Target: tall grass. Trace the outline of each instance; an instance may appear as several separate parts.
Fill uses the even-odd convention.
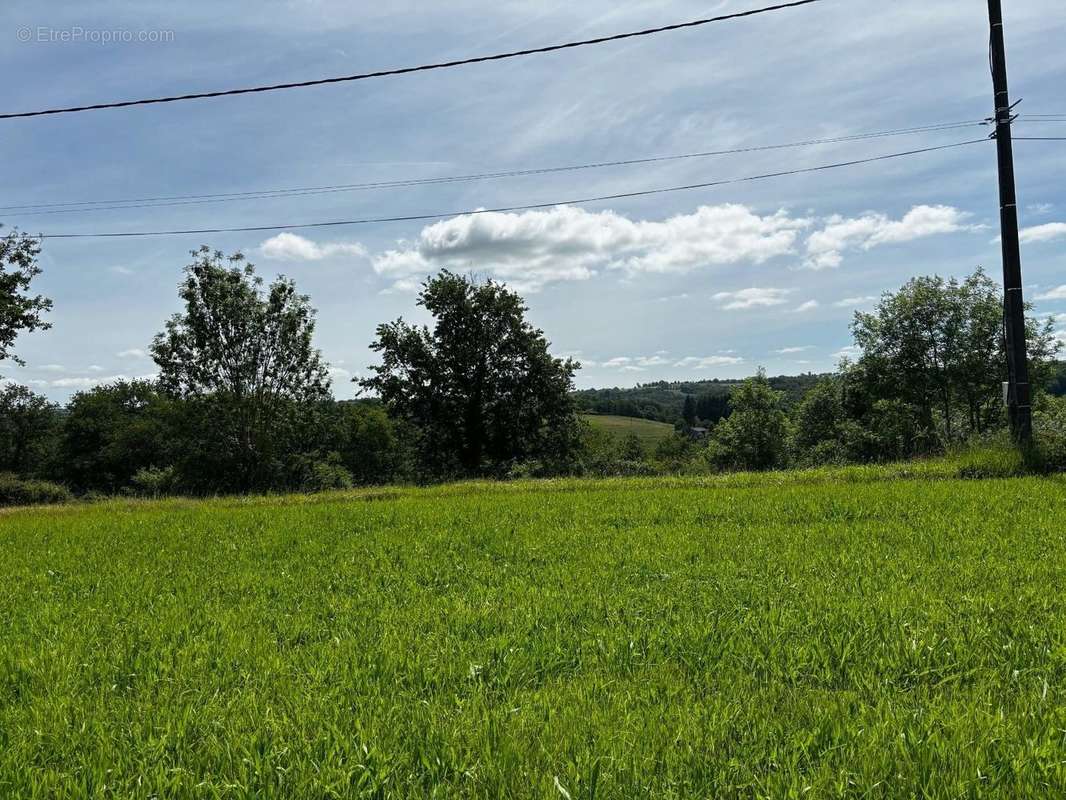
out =
[[[764,476],[457,485],[424,490],[380,490],[290,498],[112,503],[3,513],[0,524],[0,797],[445,797],[506,798],[1053,797],[1066,795],[1066,481],[1058,479],[906,481],[896,469],[850,468]]]

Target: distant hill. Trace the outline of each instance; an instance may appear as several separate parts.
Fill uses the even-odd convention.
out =
[[[705,381],[657,382],[642,384],[632,388],[615,388],[580,390],[574,393],[579,410],[583,414],[611,415],[656,421],[673,425],[681,420],[686,395],[693,396],[697,402],[697,414],[702,420],[713,421],[727,415],[727,397],[743,381],[714,379]],[[785,392],[787,405],[793,405],[824,375],[808,373],[796,376],[777,376],[769,379],[774,389]]]
[[[620,438],[624,438],[634,433],[645,448],[649,450],[653,449],[661,440],[670,436],[674,433],[674,426],[667,423],[638,418],[608,415],[586,415],[582,417],[595,427]]]

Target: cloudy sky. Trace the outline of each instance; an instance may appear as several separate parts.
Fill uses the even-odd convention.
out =
[[[0,122],[4,160],[0,222],[41,234],[273,225],[530,205],[735,179],[983,138],[987,128],[967,128],[795,148],[471,181],[132,208],[126,200],[412,180],[696,153],[982,119],[990,113],[986,7],[982,0],[825,0],[813,6],[646,38],[510,61],[366,82],[160,106]],[[581,358],[581,386],[627,385],[659,379],[737,377],[763,366],[773,374],[829,370],[848,343],[851,314],[915,274],[963,274],[982,264],[999,277],[995,145],[978,144],[854,167],[617,200],[420,222],[163,238],[45,240],[39,289],[55,299],[52,331],[24,336],[17,346],[28,367],[4,366],[4,374],[59,399],[96,381],[153,373],[145,349],[168,315],[178,310],[176,287],[191,249],[201,244],[247,254],[265,275],[291,275],[319,308],[318,345],[334,367],[336,395],[351,396],[350,375],[366,372],[375,324],[401,316],[418,320],[413,298],[419,281],[439,266],[496,277],[522,290],[557,353]],[[47,3],[12,0],[0,7],[1,112],[305,79],[458,58],[620,32],[757,7],[761,0],[616,2],[544,0],[354,3],[344,0],[251,0],[227,3],[96,0]],[[1066,141],[1016,144],[1026,289],[1041,313],[1066,312]],[[1011,88],[1023,114],[1066,114],[1066,9],[1060,0],[1016,0],[1006,5]],[[108,210],[12,211],[13,206],[116,200]],[[1022,120],[1015,135],[1066,136],[1066,123]]]

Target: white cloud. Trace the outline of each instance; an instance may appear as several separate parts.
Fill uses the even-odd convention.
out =
[[[373,259],[374,269],[380,275],[398,282],[424,276],[439,268],[480,273],[507,282],[519,290],[535,291],[554,282],[587,280],[602,270],[619,270],[628,273],[685,273],[715,265],[757,264],[794,251],[799,231],[808,226],[810,220],[793,218],[783,211],[762,217],[744,205],[728,204],[716,206],[702,206],[692,213],[676,215],[663,221],[632,220],[612,211],[593,212],[570,206],[516,213],[485,213],[456,217],[424,227],[415,242],[404,241]]]
[[[1066,285],[1061,285],[1039,295],[1035,298],[1042,301],[1055,300],[1066,300]]]
[[[788,355],[802,353],[814,348],[811,346],[795,346],[793,347],[788,347],[775,350],[774,353],[780,355]]]
[[[1066,237],[1066,223],[1056,222],[1025,228],[1020,231],[1019,238],[1022,243],[1037,243],[1051,241],[1059,238]]]
[[[63,372],[67,370],[63,365],[57,364],[47,364],[34,367],[35,370],[45,372]]]
[[[154,374],[134,376],[119,374],[117,375],[92,377],[72,376],[49,380],[34,380],[24,381],[27,385],[36,387],[81,390],[119,381],[148,380],[153,380],[158,376]]]
[[[804,302],[791,311],[794,313],[805,313],[817,309],[820,305],[818,301],[812,299]]]
[[[817,270],[840,267],[845,251],[853,249],[869,250],[877,246],[907,242],[931,236],[978,229],[964,223],[969,214],[953,207],[920,205],[914,207],[899,220],[893,220],[881,213],[868,213],[856,218],[846,218],[836,215],[827,219],[824,228],[809,235],[806,243],[807,257],[804,263],[805,268]]]
[[[740,310],[761,307],[769,307],[781,305],[787,302],[787,297],[793,290],[789,289],[753,287],[732,292],[721,292],[713,295],[712,299],[716,301],[726,310]]]
[[[652,367],[663,366],[670,364],[671,360],[665,357],[665,353],[661,352],[651,356],[621,357],[616,357],[608,360],[600,364],[601,367],[609,369],[620,369],[624,371],[643,371],[648,368]]]
[[[356,242],[347,243],[341,242],[320,244],[301,236],[285,232],[264,241],[259,248],[263,256],[269,259],[291,261],[317,261],[336,256],[346,256],[367,257],[368,253],[364,246]]]
[[[834,307],[843,308],[862,306],[875,301],[879,298],[875,296],[859,296],[853,297],[845,298],[834,303]]]
[[[129,359],[144,359],[148,357],[148,353],[144,349],[138,348],[129,348],[131,349],[124,350],[116,354],[118,358]]]
[[[328,375],[335,381],[340,381],[344,382],[349,381],[354,377],[353,373],[349,370],[338,366],[333,366],[328,368]]]
[[[1026,211],[1031,214],[1039,216],[1049,215],[1054,209],[1054,205],[1050,203],[1033,203],[1026,206]]]
[[[101,366],[97,365],[90,365],[87,369],[87,371],[94,372],[101,372],[105,369]]]
[[[123,266],[113,266],[109,267],[109,271],[115,274],[125,276],[130,276],[134,274],[134,270],[130,268]]]
[[[675,367],[701,370],[716,367],[742,364],[745,359],[738,357],[716,355],[714,356],[697,357],[693,356],[684,358],[674,364]]]
[[[847,345],[832,355],[832,359],[837,360],[847,358],[850,360],[854,360],[861,356],[862,354],[861,348],[856,345]]]

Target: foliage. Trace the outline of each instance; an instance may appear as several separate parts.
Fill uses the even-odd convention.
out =
[[[714,429],[709,447],[709,459],[719,466],[735,469],[758,470],[776,469],[785,465],[787,458],[788,419],[783,407],[783,394],[772,389],[764,371],[760,369],[756,376],[745,381],[732,393],[730,401],[732,413]]]
[[[0,237],[0,362],[9,358],[17,364],[23,363],[11,350],[19,333],[49,328],[50,324],[43,320],[42,315],[52,309],[52,301],[40,295],[28,294],[32,281],[41,271],[37,261],[41,248],[39,239],[14,231]]]
[[[519,295],[492,281],[482,283],[444,270],[424,284],[417,303],[434,317],[434,329],[412,326],[401,319],[378,326],[373,349],[380,354],[383,363],[372,368],[376,376],[362,381],[362,387],[377,394],[391,414],[416,429],[422,466],[437,475],[478,475],[505,474],[514,464],[532,460],[565,464],[574,457],[579,437],[574,402],[570,394],[577,362],[551,357],[544,334],[524,319],[527,308]]]
[[[153,342],[151,352],[159,368],[159,382],[170,395],[190,401],[196,427],[185,427],[198,457],[202,457],[211,472],[205,473],[195,459],[186,458],[180,469],[187,484],[227,491],[277,487],[284,461],[292,454],[302,412],[311,404],[329,396],[328,371],[313,343],[315,313],[307,296],[297,294],[294,282],[280,277],[263,290],[263,281],[239,254],[229,257],[227,266],[223,255],[203,247],[194,253],[178,291],[186,310],[173,316]]]
[[[146,381],[117,382],[76,393],[69,403],[64,421],[57,474],[67,483],[80,491],[93,490],[108,493],[116,493],[129,486],[134,476],[148,468],[162,468],[170,465],[176,443],[171,425],[172,406],[153,383]]]
[[[10,797],[375,797],[562,798],[555,782],[576,798],[978,798],[1064,797],[1062,668],[1066,642],[1066,483],[1061,479],[900,481],[925,464],[706,478],[482,484],[257,500],[98,505],[6,513],[0,523],[0,602],[5,624],[0,643],[0,787]]]
[[[0,507],[11,506],[54,504],[70,502],[73,498],[69,490],[62,485],[42,480],[22,478],[10,473],[0,473]]]
[[[878,414],[891,408],[889,425],[902,440],[899,452],[929,452],[972,435],[980,435],[1002,424],[1003,410],[1001,384],[1005,378],[1006,362],[1002,332],[1002,296],[996,284],[980,269],[961,281],[934,276],[911,279],[896,293],[885,293],[874,313],[857,312],[852,327],[856,343],[862,352],[853,375],[853,383],[859,384],[868,400],[866,414]],[[1049,321],[1043,327],[1030,320],[1027,339],[1034,385],[1041,385],[1046,378],[1046,365],[1057,350]],[[891,407],[876,408],[877,401],[893,403]]]
[[[133,494],[144,497],[158,498],[173,493],[177,482],[174,467],[157,467],[151,466],[139,469],[130,480],[130,488]]]
[[[24,475],[44,475],[49,471],[54,460],[60,419],[57,406],[23,386],[9,383],[0,389],[0,472],[9,472]]]
[[[703,381],[657,382],[642,384],[632,388],[609,388],[581,390],[574,393],[576,403],[581,413],[641,418],[675,425],[684,422],[685,397],[691,396],[696,399],[696,420],[712,426],[729,414],[729,395],[742,381],[736,380],[712,379]],[[819,376],[806,374],[795,376],[776,376],[768,378],[773,389],[785,392],[785,405],[787,409],[800,400],[807,390],[819,380]]]

